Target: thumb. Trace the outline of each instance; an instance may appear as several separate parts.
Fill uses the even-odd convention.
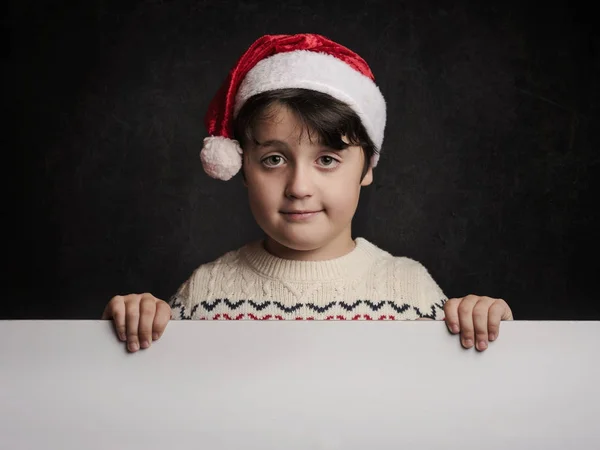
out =
[[[513,314],[511,309],[507,303],[504,300],[500,299],[499,301],[503,303],[503,307],[504,306],[501,320],[505,321],[508,320],[514,320]]]
[[[153,323],[152,332],[153,340],[159,339],[162,335],[171,317],[171,309],[169,305],[165,302],[159,299],[156,304],[156,312]]]
[[[101,320],[113,319],[110,312],[108,304],[104,309],[103,314],[102,312]]]

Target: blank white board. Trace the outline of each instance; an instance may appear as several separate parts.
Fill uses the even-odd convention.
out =
[[[116,338],[110,321],[0,321],[0,449],[92,450],[121,449],[224,449],[484,449],[600,449],[600,322],[502,322],[499,339],[484,352],[462,349],[457,337],[448,333],[443,322],[270,322],[171,321],[163,337],[150,348],[130,355]]]

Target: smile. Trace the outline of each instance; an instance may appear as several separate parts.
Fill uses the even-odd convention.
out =
[[[293,221],[302,221],[310,219],[318,215],[321,211],[282,211],[283,216],[288,220]]]

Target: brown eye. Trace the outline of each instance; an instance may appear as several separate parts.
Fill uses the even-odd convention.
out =
[[[330,156],[323,156],[319,158],[321,166],[326,167],[331,167],[336,165],[336,164],[340,162],[338,161],[334,158]]]
[[[279,166],[283,161],[283,158],[279,155],[271,155],[266,158],[262,161],[266,166],[271,167]]]

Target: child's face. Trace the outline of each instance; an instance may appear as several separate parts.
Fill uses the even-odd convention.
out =
[[[318,136],[313,136],[312,143],[308,133],[294,115],[284,107],[274,106],[265,120],[256,127],[254,136],[258,144],[251,143],[244,148],[244,163],[245,183],[248,189],[250,207],[257,223],[268,236],[267,246],[295,259],[331,259],[345,254],[353,245],[351,234],[351,222],[357,207],[361,187],[370,184],[373,178],[372,168],[361,181],[365,155],[360,147],[352,146],[342,150],[332,150],[318,143]]]

